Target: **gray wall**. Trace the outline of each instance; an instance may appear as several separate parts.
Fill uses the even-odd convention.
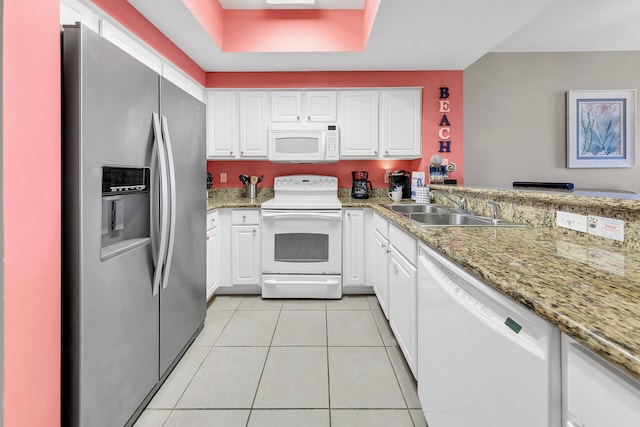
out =
[[[490,53],[481,58],[464,71],[464,181],[466,186],[488,186],[511,187],[513,181],[550,181],[573,182],[577,188],[589,188],[625,190],[640,192],[640,168],[608,169],[566,169],[566,118],[565,99],[567,90],[610,89],[638,89],[640,85],[640,52],[631,52],[541,53]]]

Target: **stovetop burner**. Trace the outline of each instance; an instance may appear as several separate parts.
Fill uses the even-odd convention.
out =
[[[314,175],[292,175],[286,176],[276,177],[274,181],[274,198],[263,203],[260,207],[270,209],[340,209],[342,205],[338,198],[338,181],[337,177]]]

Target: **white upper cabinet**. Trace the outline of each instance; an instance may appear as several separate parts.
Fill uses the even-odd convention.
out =
[[[236,159],[268,159],[268,132],[271,123],[338,123],[341,159],[419,159],[422,154],[422,88],[346,88],[341,90],[319,89],[282,90],[276,89],[214,89],[206,91],[207,115],[207,158],[213,160]]]
[[[381,132],[380,139],[380,158],[395,158],[414,159],[422,156],[422,137],[421,133],[422,125],[422,89],[411,88],[409,89],[386,89],[381,91],[381,99],[382,105],[380,113],[381,122],[380,127]]]
[[[302,91],[275,91],[271,93],[271,102],[272,106],[271,113],[271,122],[297,122],[301,121],[302,115]]]
[[[309,122],[336,122],[337,118],[337,98],[336,91],[304,91],[304,113],[307,118],[303,117],[303,119]]]
[[[336,91],[329,91],[320,90],[318,91],[271,91],[271,122],[335,122],[337,119],[337,114]]]
[[[340,142],[340,158],[378,158],[379,128],[379,90],[342,90],[340,94],[340,118],[339,122]]]
[[[239,156],[245,158],[266,158],[268,153],[267,148],[268,125],[267,108],[267,91],[238,91],[239,109]]]
[[[207,113],[207,130],[206,134],[207,148],[207,158],[212,159],[228,159],[235,158],[237,154],[238,128],[237,123],[236,92],[232,90],[228,91],[219,91],[208,91],[206,95]]]

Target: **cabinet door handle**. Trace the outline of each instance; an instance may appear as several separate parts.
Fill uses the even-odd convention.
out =
[[[311,121],[311,116],[308,116],[308,121]]]

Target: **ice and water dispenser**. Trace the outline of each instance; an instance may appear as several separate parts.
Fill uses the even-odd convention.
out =
[[[141,168],[105,166],[102,169],[102,194],[101,259],[105,260],[133,249],[150,243],[150,169],[146,167]]]

